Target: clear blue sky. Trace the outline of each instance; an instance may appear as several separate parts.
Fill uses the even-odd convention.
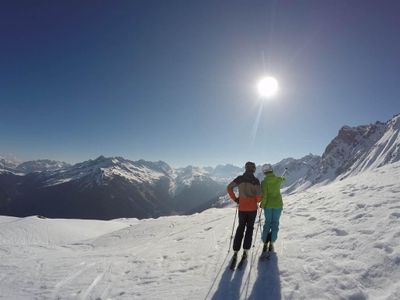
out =
[[[212,1],[151,1],[16,1],[0,1],[0,153],[13,153],[24,159],[48,158],[76,162],[102,155],[111,156],[120,155],[130,159],[163,160],[174,166],[232,163],[241,165],[249,159],[258,163],[275,162],[287,157],[300,157],[309,153],[320,154],[342,126],[366,124],[378,120],[385,121],[400,110],[400,1],[328,1]],[[264,103],[255,143],[252,143],[252,131],[260,104],[254,87],[258,77],[266,72],[278,78],[281,88],[279,96],[272,102]]]

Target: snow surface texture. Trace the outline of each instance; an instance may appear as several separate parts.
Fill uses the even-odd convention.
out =
[[[255,245],[243,270],[230,271],[228,266],[232,252],[227,253],[236,208],[212,209],[190,216],[163,217],[156,219],[120,219],[111,221],[55,220],[32,217],[24,218],[0,217],[0,299],[253,299],[400,299],[400,182],[400,163],[394,163],[321,187],[313,187],[304,192],[284,197],[285,206],[281,221],[281,229],[276,246],[277,253],[268,261],[258,262],[261,246],[258,230]]]

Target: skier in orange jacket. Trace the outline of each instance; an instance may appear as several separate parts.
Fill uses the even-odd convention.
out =
[[[254,224],[256,218],[258,206],[257,204],[261,201],[261,188],[259,180],[254,175],[256,170],[256,166],[254,162],[247,162],[245,165],[245,170],[244,174],[237,177],[227,186],[227,191],[231,199],[239,204],[239,222],[234,239],[233,247],[234,253],[234,260],[236,260],[238,251],[240,250],[242,243],[243,237],[244,235],[243,247],[244,251],[243,256],[247,258],[247,253],[251,246]],[[237,187],[239,191],[239,197],[236,196],[233,189]]]

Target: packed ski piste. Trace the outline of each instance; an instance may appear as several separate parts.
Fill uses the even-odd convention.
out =
[[[228,190],[238,204],[232,202],[230,207],[218,209],[214,208],[193,215],[162,217],[155,219],[119,219],[107,221],[40,218],[36,216],[21,218],[0,216],[0,299],[382,299],[400,299],[400,163],[396,162],[324,185],[316,186],[295,194],[279,196],[278,190],[284,176],[271,172],[268,165],[263,165],[264,178],[259,182],[254,177],[252,164],[248,164],[246,171],[229,184]],[[230,268],[236,256],[236,268]]]

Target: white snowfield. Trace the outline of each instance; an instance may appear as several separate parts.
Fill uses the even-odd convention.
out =
[[[268,261],[259,262],[258,258],[261,250],[258,232],[248,263],[243,270],[229,271],[228,266],[232,252],[227,253],[236,208],[211,209],[199,214],[142,220],[126,219],[107,221],[77,220],[54,220],[35,217],[22,218],[0,217],[0,299],[352,299],[400,299],[400,163],[395,163],[322,187],[314,188],[284,198],[285,206],[281,222],[281,230],[276,246],[277,253]]]

